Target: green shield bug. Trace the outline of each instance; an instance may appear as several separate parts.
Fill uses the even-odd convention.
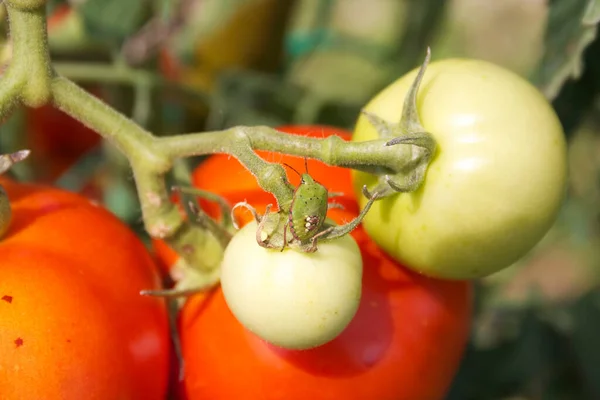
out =
[[[237,203],[232,210],[232,214],[239,207],[243,207],[251,211],[258,225],[256,233],[256,240],[260,246],[271,249],[278,248],[283,251],[287,245],[297,248],[304,252],[315,252],[317,248],[317,240],[331,240],[346,235],[358,226],[370,208],[374,201],[381,197],[378,192],[370,193],[363,187],[363,193],[370,199],[363,208],[358,216],[351,221],[343,225],[338,225],[327,219],[328,208],[344,208],[338,203],[329,203],[329,198],[344,195],[340,193],[330,193],[328,189],[309,175],[307,159],[305,157],[305,166],[306,172],[302,174],[288,164],[283,163],[301,177],[301,183],[294,189],[291,200],[280,207],[280,211],[271,213],[271,204],[267,205],[264,215],[259,215],[255,208],[245,201]],[[233,225],[237,228],[237,223]]]
[[[306,171],[303,175],[289,165],[285,164],[287,166],[298,174],[301,178],[300,185],[295,189],[293,199],[290,206],[287,225],[293,238],[303,243],[318,234],[325,220],[328,208],[328,190],[321,184],[313,179],[308,172],[307,160],[305,158],[305,167]],[[286,241],[286,232],[284,229],[284,244]]]

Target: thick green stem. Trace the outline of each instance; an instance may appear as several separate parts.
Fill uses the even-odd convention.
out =
[[[166,172],[170,167],[170,162],[163,157],[153,146],[153,136],[134,122],[105,103],[87,92],[66,78],[57,77],[52,81],[53,105],[97,132],[128,156],[135,158],[131,162],[138,163],[144,160],[148,167],[160,172]]]
[[[161,146],[169,158],[183,157],[222,152],[229,152],[226,143],[230,141],[232,136],[239,135],[241,129],[249,139],[251,148],[255,150],[265,150],[297,156],[317,159],[331,165],[371,171],[375,169],[386,169],[392,172],[396,172],[403,167],[403,160],[411,155],[408,147],[393,148],[385,145],[389,140],[383,139],[361,142],[347,142],[337,136],[330,136],[324,139],[290,135],[268,127],[236,127],[224,131],[188,134],[161,138]]]
[[[26,78],[24,74],[20,74],[13,68],[9,67],[5,74],[4,74],[0,80],[0,122],[4,120],[4,118],[8,116],[16,105],[17,105],[20,94],[25,86]]]
[[[143,163],[138,166],[132,165],[141,205],[144,220],[148,233],[155,238],[164,238],[171,247],[186,260],[188,264],[199,270],[208,271],[218,268],[223,249],[217,237],[210,232],[192,224],[185,223],[179,211],[170,200],[163,176],[150,171]]]
[[[172,160],[181,157],[218,153],[228,153],[234,156],[249,170],[253,173],[262,188],[274,194],[280,205],[289,203],[293,195],[293,189],[287,180],[285,170],[278,164],[266,162],[256,154],[254,150],[264,150],[317,159],[331,165],[346,167],[372,172],[397,173],[411,160],[412,154],[410,146],[385,146],[390,140],[385,138],[363,142],[347,142],[335,135],[322,139],[299,136],[291,136],[268,127],[236,127],[224,131],[179,135],[157,139],[159,147],[165,156]]]
[[[151,134],[129,119],[67,79],[62,77],[56,77],[52,82],[53,101],[54,105],[94,130],[111,142],[127,156],[131,164],[136,183],[146,229],[151,236],[165,239],[189,264],[200,270],[213,270],[218,267],[223,248],[211,233],[196,226],[186,223],[174,204],[170,200],[168,191],[165,185],[164,174],[169,171],[172,165],[172,160],[165,156],[156,139]]]
[[[47,103],[50,99],[50,84],[52,72],[47,42],[45,6],[28,8],[16,1],[6,1],[7,12],[10,23],[10,34],[13,50],[11,67],[27,76],[24,87],[20,91],[21,101],[26,105],[32,107],[38,107]]]

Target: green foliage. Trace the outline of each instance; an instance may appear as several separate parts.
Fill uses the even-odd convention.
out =
[[[600,0],[551,0],[550,5],[544,55],[535,74],[532,79],[549,99],[554,99],[559,93],[562,86],[568,79],[580,77],[583,70],[582,55],[586,48],[597,37],[597,26],[600,21]]]
[[[139,29],[145,21],[150,4],[147,0],[128,1],[118,0],[87,0],[77,7],[77,9],[83,19],[87,31],[91,36],[116,45],[119,45]]]

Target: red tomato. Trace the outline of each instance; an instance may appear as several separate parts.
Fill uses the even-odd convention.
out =
[[[32,399],[165,399],[168,384],[170,345],[167,311],[163,300],[139,295],[141,289],[160,287],[157,270],[143,244],[126,226],[106,210],[92,204],[81,196],[51,188],[18,183],[1,178],[0,183],[6,188],[13,210],[13,220],[7,234],[0,239],[0,354],[0,396],[3,400]]]
[[[193,296],[183,307],[180,325],[184,359],[186,363],[185,390],[188,399],[306,400],[320,400],[331,399],[358,400],[373,399],[384,400],[443,399],[458,367],[469,331],[470,309],[470,285],[466,282],[438,281],[410,272],[387,257],[360,228],[353,235],[359,244],[364,261],[363,292],[360,306],[355,318],[341,335],[327,344],[312,350],[292,351],[275,348],[245,330],[229,311],[221,290],[217,289],[205,296]]]
[[[443,399],[456,371],[468,337],[471,312],[471,287],[469,283],[436,280],[411,272],[388,257],[374,244],[360,227],[352,233],[360,247],[364,263],[363,294],[357,315],[342,334],[327,344],[312,350],[292,351],[273,347],[243,328],[230,312],[220,289],[190,298],[182,309],[180,323],[181,335],[186,371],[183,390],[189,400],[203,399],[292,400],[320,400],[331,399],[358,400]],[[196,186],[221,194],[232,202],[247,198],[253,205],[263,207],[274,199],[259,188],[254,179],[233,157],[214,156],[201,165],[193,175]],[[350,171],[311,161],[310,172],[330,189],[343,191],[352,199]],[[284,129],[315,136],[336,134],[340,131],[322,127],[293,127]],[[357,214],[356,207],[330,214],[338,221],[349,220]],[[303,159],[269,155],[272,159],[302,167]]]

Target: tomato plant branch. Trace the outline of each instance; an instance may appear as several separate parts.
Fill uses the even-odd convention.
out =
[[[370,120],[380,133],[379,139],[363,142],[346,142],[336,136],[318,139],[286,134],[267,127],[237,127],[221,131],[180,135],[168,137],[156,137],[136,123],[78,86],[66,77],[56,72],[50,61],[46,29],[45,0],[5,0],[9,18],[13,55],[9,68],[0,82],[0,116],[5,115],[17,101],[34,108],[49,103],[95,131],[121,151],[129,160],[136,183],[146,229],[152,237],[164,239],[177,251],[184,263],[182,269],[193,269],[197,275],[193,283],[181,282],[178,289],[197,288],[216,283],[224,246],[223,236],[213,230],[216,225],[187,220],[171,199],[163,178],[177,160],[184,157],[217,153],[227,153],[238,159],[256,178],[261,187],[275,196],[280,207],[290,207],[294,194],[294,187],[288,182],[285,169],[280,164],[266,161],[256,154],[256,150],[264,150],[317,159],[330,165],[355,168],[380,175],[380,183],[374,192],[378,198],[400,191],[414,190],[422,181],[424,172],[435,149],[435,141],[421,128],[416,110],[416,93],[429,57],[427,57],[406,101],[402,121],[391,123],[369,114]],[[147,86],[156,83],[156,78],[142,71],[134,71],[124,67],[88,65],[77,67],[67,64],[58,65],[59,69],[76,79],[99,78],[115,82],[129,81],[136,86]],[[407,178],[405,183],[397,179]]]
[[[71,62],[55,62],[54,69],[58,74],[77,82],[96,82],[120,84],[127,84],[136,87],[140,86],[153,87],[164,87],[175,91],[200,102],[206,103],[210,100],[207,94],[164,78],[158,74],[153,72],[130,68],[125,65],[117,65],[101,63],[79,62],[75,63]]]
[[[221,146],[221,141],[225,142],[230,140],[230,136],[239,135],[241,128],[250,141],[250,145],[253,150],[263,150],[316,159],[330,165],[353,168],[368,171],[387,170],[395,173],[406,163],[402,162],[410,155],[410,149],[406,147],[390,147],[385,145],[390,139],[380,139],[362,142],[347,142],[337,136],[330,136],[323,139],[300,136],[292,136],[268,127],[237,127],[217,132],[195,133],[161,138],[161,145],[169,158],[174,158],[206,154],[216,152],[228,152],[226,147]],[[206,144],[211,141],[217,141],[212,148]]]
[[[10,26],[10,37],[12,45],[12,58],[9,69],[17,71],[18,79],[23,79],[23,85],[20,89],[19,97],[22,103],[31,107],[38,107],[47,103],[50,98],[50,83],[52,71],[47,41],[45,6],[43,1],[41,7],[37,6],[38,1],[27,1],[5,0]]]
[[[25,80],[23,75],[16,72],[14,68],[9,67],[5,74],[0,79],[0,120],[3,120],[13,109],[17,105],[20,94],[25,84]]]
[[[185,222],[175,205],[170,201],[168,192],[165,186],[164,175],[172,166],[172,162],[165,157],[157,144],[157,139],[130,119],[126,117],[64,77],[57,76],[52,83],[53,104],[60,109],[96,131],[122,151],[130,161],[138,192],[146,229],[152,237],[165,239],[188,263],[200,270],[210,271],[218,268],[222,247],[212,233],[195,225]]]

